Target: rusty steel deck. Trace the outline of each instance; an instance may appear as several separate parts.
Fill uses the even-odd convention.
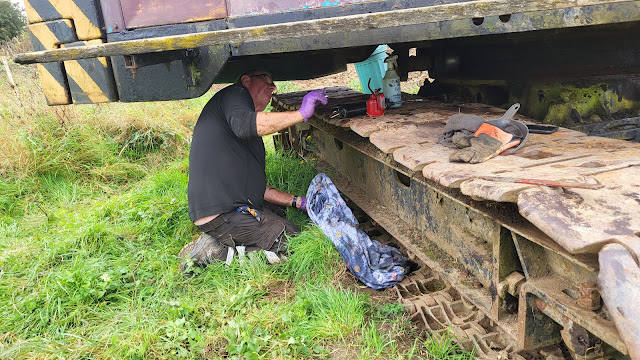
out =
[[[478,104],[445,104],[408,96],[402,107],[388,111],[381,117],[331,118],[332,105],[364,101],[366,96],[344,87],[326,89],[330,100],[327,107],[318,110],[310,128],[299,127],[290,134],[295,146],[316,152],[331,168],[329,175],[341,190],[403,244],[411,252],[452,286],[472,305],[481,310],[524,350],[563,342],[576,357],[595,357],[613,353],[637,358],[640,344],[637,338],[640,311],[631,296],[640,292],[638,262],[640,251],[640,185],[636,179],[640,174],[640,144],[604,138],[586,136],[582,133],[562,128],[554,134],[531,134],[526,144],[515,152],[477,164],[449,163],[449,155],[455,150],[438,144],[437,140],[450,116],[458,112],[478,115],[488,120],[500,117],[505,110]],[[496,178],[529,178],[603,184],[599,189],[558,188],[496,181]],[[279,109],[292,110],[298,107],[305,92],[278,95],[276,102]],[[519,121],[530,122],[526,118],[515,116]]]

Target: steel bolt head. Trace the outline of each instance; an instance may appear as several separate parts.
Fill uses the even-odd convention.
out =
[[[595,282],[583,282],[579,284],[579,298],[577,299],[577,303],[581,308],[589,310],[598,310],[601,306],[601,297]]]

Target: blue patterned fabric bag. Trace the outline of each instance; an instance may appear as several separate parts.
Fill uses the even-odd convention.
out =
[[[319,226],[330,239],[341,255],[347,267],[355,277],[366,285],[376,290],[391,287],[404,278],[409,269],[408,260],[397,249],[370,239],[368,235],[358,227],[358,221],[339,194],[338,190],[326,174],[320,173],[311,181],[307,194],[307,205],[308,213],[312,221]]]

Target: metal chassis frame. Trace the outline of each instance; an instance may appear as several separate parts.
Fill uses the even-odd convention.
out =
[[[606,354],[624,358],[628,351],[605,309],[588,310],[579,305],[581,287],[596,282],[598,267],[597,254],[571,255],[521,216],[513,204],[474,201],[456,190],[442,187],[396,163],[390,156],[381,152],[365,139],[348,130],[336,127],[317,119],[311,119],[311,141],[307,144],[329,167],[325,170],[340,190],[400,242],[411,254],[440,275],[465,297],[488,316],[517,343],[518,349],[529,350],[563,341],[576,358],[592,358]],[[585,334],[589,335],[590,344],[583,345]],[[523,280],[518,282],[513,282],[513,275]],[[582,354],[587,347],[591,352]]]
[[[66,48],[20,54],[15,56],[15,62],[23,64],[72,60],[105,56],[132,55],[219,45],[230,46],[233,57],[240,56],[301,51],[334,49],[338,48],[376,45],[382,43],[406,43],[408,48],[413,43],[461,37],[520,32],[630,22],[640,20],[637,10],[640,2],[628,0],[583,0],[579,5],[569,0],[522,1],[516,0],[493,0],[488,2],[476,1],[460,2],[448,4],[319,19],[217,30],[215,24],[212,31],[180,33],[192,30],[189,26],[175,27],[175,35],[137,39],[135,34],[126,40],[76,48]],[[481,25],[474,25],[474,19],[483,19]],[[203,22],[203,28],[208,29],[209,22]],[[502,18],[509,13],[509,20]]]

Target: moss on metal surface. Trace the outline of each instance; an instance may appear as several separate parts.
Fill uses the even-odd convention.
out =
[[[189,69],[194,89],[197,85],[198,85],[201,78],[201,73],[193,62],[189,64]]]
[[[555,83],[544,85],[534,85],[528,89],[524,98],[529,116],[541,120],[546,123],[562,126],[572,126],[609,120],[616,118],[615,113],[626,113],[640,110],[640,101],[626,98],[620,93],[618,89],[612,88],[606,83],[594,84],[587,86],[581,86],[574,84]]]

